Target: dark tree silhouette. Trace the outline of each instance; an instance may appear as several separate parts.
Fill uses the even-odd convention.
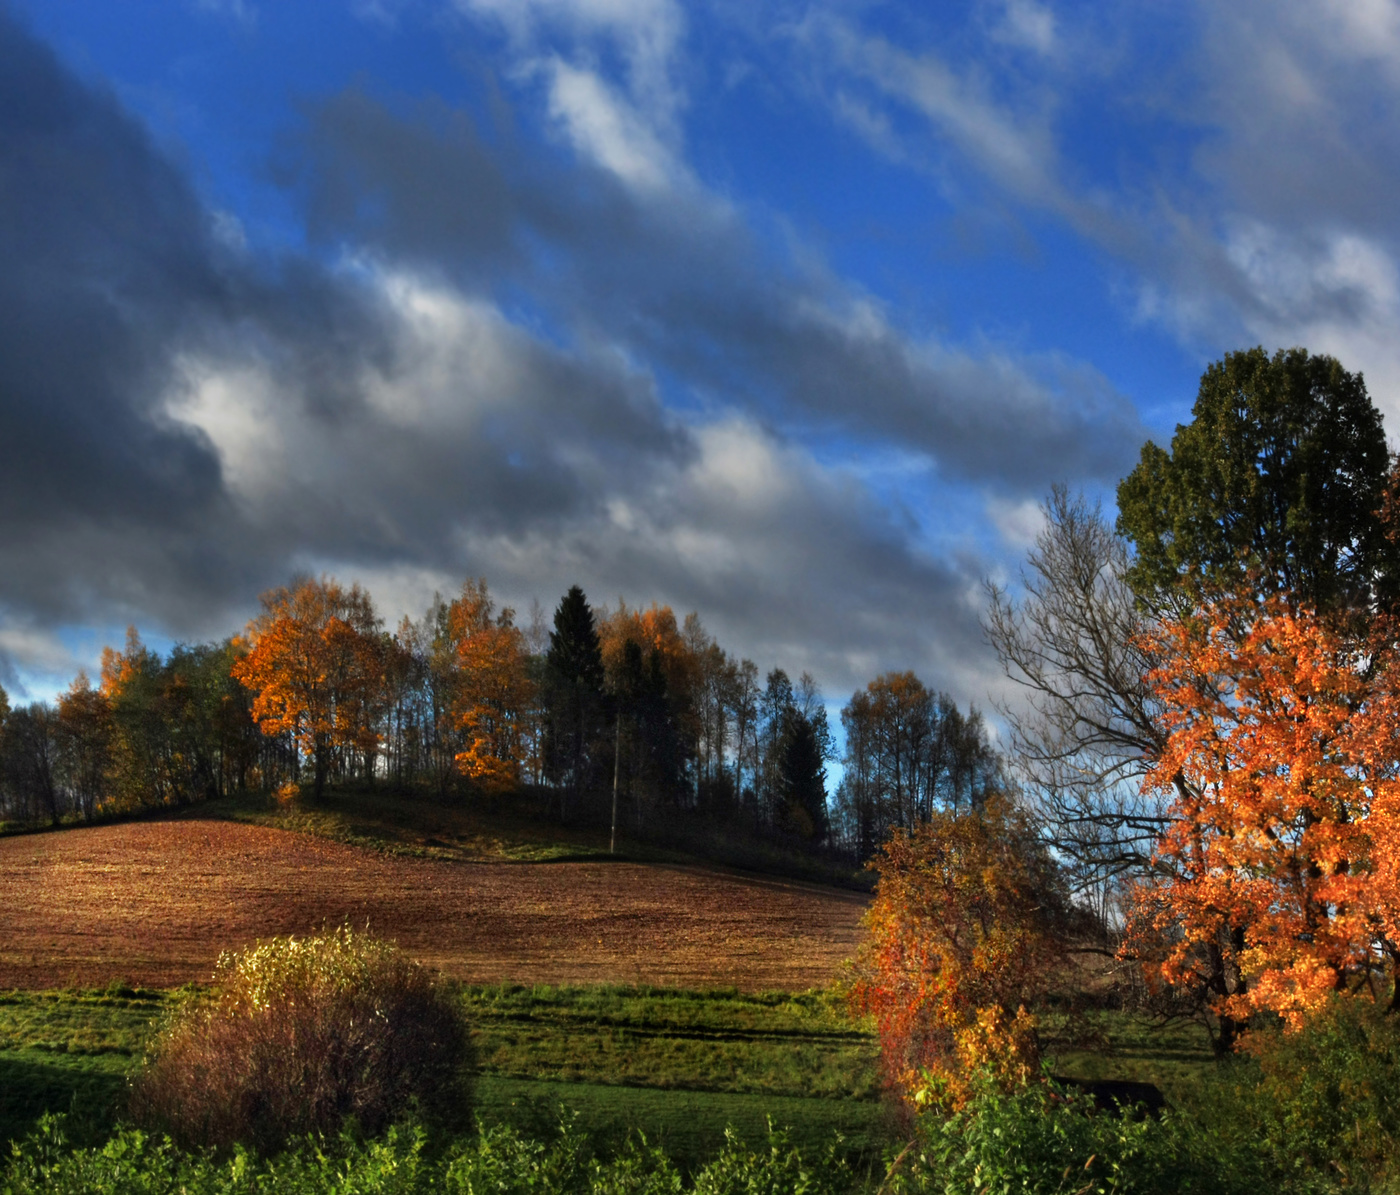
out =
[[[559,791],[561,819],[568,820],[571,802],[576,807],[594,779],[596,747],[604,716],[603,667],[601,647],[592,611],[581,588],[575,585],[565,594],[555,612],[546,664],[544,693],[545,715],[545,776]]]

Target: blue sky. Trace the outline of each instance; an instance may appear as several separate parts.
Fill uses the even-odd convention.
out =
[[[814,675],[835,704],[881,670],[912,668],[930,685],[985,706],[1002,688],[979,628],[984,578],[1013,579],[1037,525],[1036,505],[1056,481],[1111,500],[1143,441],[1186,419],[1204,365],[1236,347],[1304,345],[1365,373],[1375,402],[1391,417],[1397,382],[1400,7],[1386,0],[1098,4],[1004,0],[941,4],[639,0],[124,0],[12,0],[0,10],[0,475],[11,517],[0,541],[0,682],[15,695],[52,693],[132,621],[155,643],[220,637],[242,627],[261,591],[305,570],[364,581],[391,620],[478,575],[522,611],[580,583],[593,600],[692,609],[732,653]]]

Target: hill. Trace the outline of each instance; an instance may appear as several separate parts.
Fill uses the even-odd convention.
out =
[[[0,887],[5,893],[6,932],[0,940],[0,988],[98,987],[115,980],[138,986],[163,987],[206,980],[220,951],[276,934],[305,933],[346,920],[397,941],[415,957],[465,982],[610,983],[800,990],[829,983],[854,949],[866,900],[858,893],[693,864],[569,858],[543,863],[441,848],[384,850],[269,826],[228,821],[213,808],[190,815],[0,838]]]

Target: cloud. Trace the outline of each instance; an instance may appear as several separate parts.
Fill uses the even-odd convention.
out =
[[[682,98],[673,78],[674,60],[685,29],[684,12],[676,0],[455,0],[459,10],[480,19],[489,19],[507,31],[517,56],[527,61],[559,55],[544,48],[552,41],[562,38],[576,56],[596,57],[600,44],[614,48],[622,57],[627,88],[633,101],[662,125],[668,126]]]
[[[595,152],[573,162],[436,102],[399,107],[355,88],[311,103],[278,175],[303,204],[314,253],[269,255],[200,197],[109,91],[80,82],[13,20],[0,16],[0,483],[8,517],[0,537],[0,620],[42,635],[65,623],[113,625],[132,619],[175,636],[216,636],[237,628],[261,590],[308,566],[384,580],[405,596],[438,579],[482,575],[509,601],[546,600],[577,579],[595,596],[695,608],[734,649],[847,689],[883,668],[911,666],[967,699],[981,696],[988,673],[977,622],[979,558],[935,558],[900,502],[812,446],[833,435],[926,458],[931,472],[1018,500],[1063,475],[1115,476],[1142,437],[1130,404],[1089,368],[1054,356],[952,346],[901,328],[876,299],[756,233],[743,211],[694,182],[659,193],[626,128],[615,145],[594,125]],[[561,67],[588,101],[634,104],[593,79]],[[656,156],[670,179],[682,167]]]
[[[634,189],[652,193],[664,191],[685,174],[666,146],[637,111],[618,97],[604,80],[591,71],[580,70],[555,59],[549,65],[549,114],[563,128],[576,149]]]
[[[1302,344],[1366,373],[1376,403],[1394,419],[1400,415],[1400,353],[1392,332],[1397,315],[1397,257],[1400,253],[1400,223],[1388,198],[1400,184],[1400,130],[1384,114],[1400,97],[1400,8],[1386,0],[1353,4],[1247,3],[1200,7],[1194,58],[1177,63],[1176,117],[1198,133],[1189,173],[1152,180],[1164,199],[1156,254],[1142,256],[1144,309],[1194,343],[1235,345],[1260,341],[1268,347]]]
[[[333,97],[310,115],[306,182],[312,212],[337,218],[319,221],[323,234],[432,262],[460,262],[460,278],[480,282],[486,258],[498,288],[506,278],[545,305],[566,338],[598,343],[662,365],[695,398],[745,407],[787,424],[918,447],[950,475],[1038,495],[1061,477],[1112,478],[1131,462],[1145,434],[1130,402],[1090,368],[1052,355],[1025,355],[988,345],[975,352],[901,330],[874,299],[799,255],[760,241],[741,211],[696,185],[659,193],[634,181],[660,184],[662,169],[645,160],[623,159],[635,180],[622,183],[613,169],[543,167],[512,144],[489,156],[460,114],[449,120],[421,110],[399,117],[361,93]],[[441,215],[440,206],[464,178],[491,179],[480,222],[470,218],[470,187],[456,217]],[[366,217],[346,179],[377,199]]]
[[[973,73],[957,71],[934,51],[913,52],[828,15],[815,14],[796,28],[796,39],[823,73],[856,82],[883,100],[917,113],[998,185],[1024,201],[1054,208],[1066,208],[1070,202],[1058,179],[1058,156],[1052,129],[1044,111],[1044,96],[1025,96],[1015,109],[992,93],[985,81]],[[858,126],[875,131],[874,147],[885,153],[888,143],[886,124],[868,111]],[[839,85],[834,89],[844,112],[849,112],[853,100]],[[1008,22],[1025,7],[1014,5],[1005,18]],[[1025,8],[1020,20],[1033,23],[1032,10]]]
[[[1105,262],[1104,289],[1131,292],[1137,319],[1166,329],[1195,357],[1262,342],[1268,347],[1303,344],[1365,372],[1379,406],[1400,418],[1400,350],[1394,337],[1400,227],[1391,198],[1400,186],[1400,127],[1386,115],[1400,99],[1400,5],[1391,0],[1200,3],[1171,10],[1142,9],[1108,24],[1087,11],[1023,0],[989,0],[977,20],[936,22],[938,35],[893,36],[882,9],[815,9],[792,29],[795,58],[834,117],[894,164],[937,178],[942,200],[955,209],[1003,207],[1053,219]],[[1007,47],[1032,51],[1009,59]]]
[[[1045,56],[1055,53],[1059,46],[1055,15],[1049,7],[1030,0],[1006,0],[999,18],[993,27],[993,36],[998,40],[1015,47],[1026,49]]]

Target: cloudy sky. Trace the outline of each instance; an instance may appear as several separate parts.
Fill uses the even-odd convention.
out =
[[[221,637],[243,626],[262,591],[304,570],[364,581],[391,620],[476,575],[522,610],[580,583],[593,600],[693,609],[732,653],[814,674],[834,703],[881,670],[909,668],[962,701],[986,702],[996,676],[978,627],[984,577],[1014,578],[1045,494],[1056,481],[1110,498],[1144,440],[1187,418],[1201,369],[1231,348],[1302,344],[1362,371],[1393,427],[1400,388],[1400,119],[1400,4],[1379,0],[1153,0],[1131,5],[1029,0],[881,3],[871,0],[122,0],[0,0],[0,681],[14,696],[50,694],[132,621],[155,643]]]

